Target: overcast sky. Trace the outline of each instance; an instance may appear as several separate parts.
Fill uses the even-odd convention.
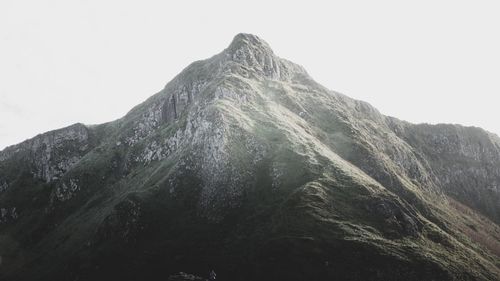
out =
[[[358,1],[302,1],[301,5],[291,1],[103,1],[76,0],[44,1],[0,0],[0,149],[46,131],[79,122],[90,124],[106,122],[121,117],[131,108],[156,92],[192,61],[207,58],[223,50],[237,33],[244,32],[258,35],[269,43],[277,55],[303,65],[316,80],[331,89],[371,103],[383,113],[413,122],[454,123],[479,126],[500,134],[500,10],[498,1]]]

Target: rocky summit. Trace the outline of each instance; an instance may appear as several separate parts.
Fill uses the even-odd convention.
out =
[[[223,280],[500,280],[500,137],[479,128],[456,125],[417,125],[383,115],[370,105],[325,88],[313,80],[303,67],[278,57],[266,42],[254,35],[238,34],[226,49],[211,58],[192,63],[161,90],[120,119],[100,125],[77,124],[43,134],[0,151],[0,280],[204,280],[212,270]]]

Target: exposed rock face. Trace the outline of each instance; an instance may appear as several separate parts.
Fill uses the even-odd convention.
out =
[[[88,130],[83,124],[76,124],[66,128],[49,132],[38,136],[15,146],[6,148],[0,156],[0,161],[6,161],[15,155],[22,155],[31,162],[32,168],[32,173],[37,177],[47,182],[57,179],[72,167],[89,151]]]
[[[275,56],[273,51],[267,43],[254,35],[248,34],[238,34],[233,40],[229,47],[225,50],[223,58],[223,63],[228,65],[223,66],[224,72],[229,70],[233,73],[235,72],[245,78],[249,78],[264,77],[277,80],[289,81],[297,75],[307,75],[306,71],[300,66],[282,59]]]
[[[368,104],[328,90],[315,82],[302,67],[276,56],[267,43],[254,35],[238,34],[223,52],[211,58],[191,64],[160,91],[117,121],[90,127],[79,124],[41,135],[0,152],[0,250],[6,270],[0,272],[0,279],[35,280],[135,280],[160,279],[178,271],[206,272],[208,265],[232,280],[401,280],[494,280],[499,274],[497,258],[490,253],[500,239],[493,229],[481,228],[493,223],[484,218],[473,227],[492,242],[481,247],[463,236],[461,226],[470,224],[478,213],[457,213],[448,203],[447,196],[451,196],[498,222],[499,142],[497,137],[482,131],[459,127],[413,125],[384,116]],[[200,280],[189,274],[171,275],[170,280]]]
[[[6,191],[8,187],[8,185],[6,181],[2,181],[4,182],[0,182],[0,193]]]
[[[56,189],[55,194],[58,200],[63,201],[65,201],[71,199],[75,193],[76,192],[77,192],[79,188],[76,180],[72,179],[70,179],[68,184],[64,183],[66,182],[61,182],[60,187],[59,185]]]
[[[15,221],[18,217],[17,210],[16,212],[16,207],[13,207],[9,208],[0,208],[0,224],[2,223],[6,223]]]
[[[496,222],[500,224],[500,138],[479,128],[457,126],[459,125],[416,125],[400,122],[393,119],[395,132],[426,158],[444,191],[451,196],[486,215]]]

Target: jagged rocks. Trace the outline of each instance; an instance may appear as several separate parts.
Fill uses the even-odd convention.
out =
[[[236,69],[236,72],[244,77],[252,76],[254,78],[259,76],[273,79],[277,79],[287,81],[291,80],[296,75],[303,75],[307,76],[307,72],[300,66],[279,58],[277,57],[267,43],[255,35],[247,34],[237,34],[234,38],[231,44],[226,50],[224,54],[230,62],[237,63],[245,67]]]
[[[77,183],[77,179],[69,179],[69,183],[63,182],[59,185],[57,187],[55,191],[55,195],[58,200],[61,201],[66,201],[72,198],[75,194],[80,188]]]
[[[60,176],[78,162],[81,157],[86,151],[88,147],[88,129],[84,126],[79,124],[74,126],[43,135],[33,140],[30,149],[35,155],[34,159],[35,171],[35,175],[49,182],[55,178]]]
[[[500,193],[497,188],[500,184],[500,138],[479,128],[440,124],[441,125],[429,125],[425,124],[415,125],[400,121],[395,118],[391,119],[393,130],[416,150],[425,157],[442,190],[447,194],[465,204],[478,210],[498,223],[500,219]]]
[[[8,183],[5,181],[1,182],[3,181],[0,181],[0,193],[6,191],[8,188]]]
[[[32,169],[31,173],[37,178],[44,180],[46,182],[50,182],[59,178],[72,167],[90,150],[89,135],[89,130],[84,124],[76,124],[71,126],[61,129],[42,134],[32,139],[26,141],[18,145],[6,148],[2,153],[3,157],[2,161],[6,161],[15,155],[24,154]]]
[[[13,221],[17,220],[17,219],[19,215],[18,215],[16,207],[11,207],[9,208],[0,208],[0,224],[5,223],[13,222]]]

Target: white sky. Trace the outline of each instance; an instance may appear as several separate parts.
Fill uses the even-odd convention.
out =
[[[382,112],[408,121],[436,123],[443,122],[479,126],[500,134],[500,1],[342,1],[300,1],[230,1],[99,1],[79,0],[44,1],[0,0],[0,149],[46,131],[79,122],[90,124],[106,122],[121,117],[132,107],[158,91],[192,61],[209,57],[223,50],[238,32],[254,33],[267,41],[278,55],[303,65],[316,80],[331,89],[369,102]]]

